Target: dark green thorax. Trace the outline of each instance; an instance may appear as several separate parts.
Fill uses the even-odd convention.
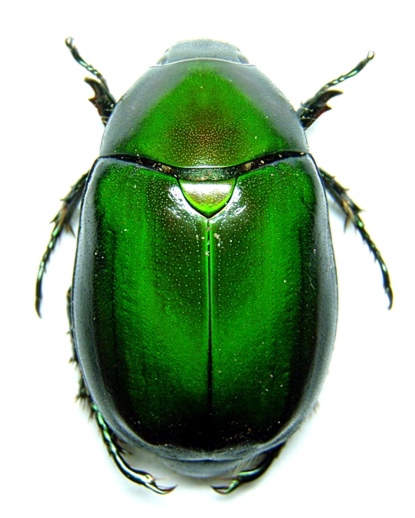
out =
[[[186,167],[211,166],[228,166],[237,165],[271,153],[283,151],[307,151],[304,133],[299,126],[294,112],[281,93],[252,65],[215,58],[189,58],[182,61],[164,63],[150,69],[127,93],[116,106],[103,139],[101,156],[123,155],[147,158],[172,166]]]

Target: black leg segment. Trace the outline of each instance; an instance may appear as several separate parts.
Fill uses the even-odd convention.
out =
[[[307,101],[297,110],[297,114],[304,129],[306,129],[312,125],[322,114],[331,109],[327,102],[333,97],[344,93],[339,90],[330,90],[334,87],[359,73],[375,55],[371,51],[364,60],[360,61],[357,66],[346,74],[342,75],[326,84],[311,98]]]
[[[274,449],[270,451],[265,453],[263,458],[257,467],[239,472],[231,481],[228,485],[220,486],[212,486],[215,491],[221,494],[228,494],[237,489],[241,485],[253,481],[261,476],[270,466],[272,462],[279,454],[285,443],[283,443]]]
[[[42,298],[42,283],[47,264],[54,249],[63,231],[72,231],[70,224],[70,220],[82,197],[89,172],[81,177],[78,181],[71,189],[67,196],[62,201],[62,205],[59,211],[53,219],[54,227],[52,231],[50,239],[39,266],[36,284],[36,300],[35,305],[37,313],[40,317],[40,309]]]
[[[149,473],[142,471],[133,469],[124,459],[122,455],[122,449],[118,444],[116,438],[109,428],[102,415],[94,403],[92,403],[91,408],[101,432],[103,440],[112,458],[119,469],[127,478],[133,482],[144,486],[159,494],[166,494],[172,491],[176,487],[162,487],[158,486],[154,477]]]
[[[360,215],[361,210],[352,200],[347,193],[347,189],[337,182],[333,176],[329,175],[326,171],[319,169],[321,177],[325,187],[339,207],[344,213],[346,217],[346,222],[351,221],[374,256],[376,261],[379,265],[382,273],[383,281],[383,286],[389,300],[389,308],[392,308],[393,298],[393,294],[388,269],[382,256],[366,229],[363,221]]]
[[[97,78],[98,79],[89,78],[85,78],[85,82],[90,85],[94,92],[94,97],[88,100],[96,107],[104,125],[106,125],[116,103],[115,99],[109,89],[107,82],[100,72],[82,58],[74,43],[72,38],[67,38],[65,42],[76,62]]]

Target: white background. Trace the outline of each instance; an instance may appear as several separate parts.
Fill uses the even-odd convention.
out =
[[[413,194],[415,169],[413,116],[414,25],[408,2],[399,0],[393,2],[273,1],[238,2],[134,1],[38,1],[3,2],[0,15],[1,63],[1,173],[2,249],[1,320],[2,338],[1,373],[0,513],[2,517],[112,516],[228,516],[323,517],[414,517],[414,330]],[[71,354],[67,331],[65,296],[69,284],[74,239],[66,238],[54,256],[47,276],[42,321],[34,313],[34,280],[51,228],[47,225],[59,207],[59,200],[90,166],[98,153],[102,127],[94,108],[88,103],[89,87],[83,83],[84,71],[74,62],[63,43],[66,36],[73,36],[84,57],[103,73],[117,98],[177,40],[205,37],[232,42],[280,87],[296,108],[326,82],[351,68],[372,49],[377,56],[360,75],[344,84],[344,95],[332,100],[333,111],[323,116],[308,134],[311,151],[319,164],[348,187],[352,198],[363,208],[366,225],[389,265],[395,293],[395,305],[389,313],[378,270],[366,248],[352,229],[343,232],[343,218],[335,213],[331,222],[339,277],[340,309],[335,355],[317,410],[261,479],[227,497],[215,494],[205,483],[186,480],[164,469],[155,459],[138,464],[161,476],[160,484],[180,484],[170,496],[158,496],[130,483],[119,474],[106,452],[95,426],[73,400],[77,389],[74,369],[67,361]]]

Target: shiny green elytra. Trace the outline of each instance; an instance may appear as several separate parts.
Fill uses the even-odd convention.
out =
[[[382,268],[386,292],[392,301],[386,265],[365,230],[357,208],[340,185],[324,171],[318,169],[308,151],[304,130],[328,108],[327,101],[339,92],[330,88],[358,72],[374,55],[370,55],[350,72],[325,86],[296,113],[281,92],[231,45],[207,40],[180,43],[172,48],[116,104],[102,75],[82,59],[71,40],[66,41],[75,59],[96,77],[87,81],[95,91],[94,102],[106,126],[99,157],[90,172],[74,186],[58,216],[51,242],[41,264],[38,285],[38,309],[41,296],[40,285],[49,254],[77,204],[82,200],[75,268],[69,306],[75,357],[82,373],[80,396],[87,399],[97,419],[104,441],[119,468],[128,478],[162,494],[171,488],[160,488],[150,474],[132,468],[124,459],[119,441],[152,451],[175,470],[197,478],[230,475],[231,483],[215,488],[226,493],[262,474],[287,440],[314,408],[331,357],[337,317],[337,288],[325,193],[326,187],[359,230]]]

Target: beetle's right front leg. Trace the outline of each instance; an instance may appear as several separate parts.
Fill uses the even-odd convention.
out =
[[[96,77],[96,79],[90,78],[85,78],[85,82],[93,89],[94,97],[89,100],[96,108],[104,125],[106,125],[112,113],[116,103],[114,96],[110,92],[107,82],[100,72],[94,67],[83,59],[74,43],[73,38],[67,38],[65,42],[76,62],[86,69],[89,72]]]
[[[340,84],[346,80],[358,74],[374,57],[374,53],[370,52],[365,59],[361,61],[350,71],[327,83],[311,98],[301,105],[297,112],[301,125],[305,130],[311,126],[322,114],[331,109],[327,102],[334,97],[342,94],[343,92],[339,90],[333,90],[332,88]]]

